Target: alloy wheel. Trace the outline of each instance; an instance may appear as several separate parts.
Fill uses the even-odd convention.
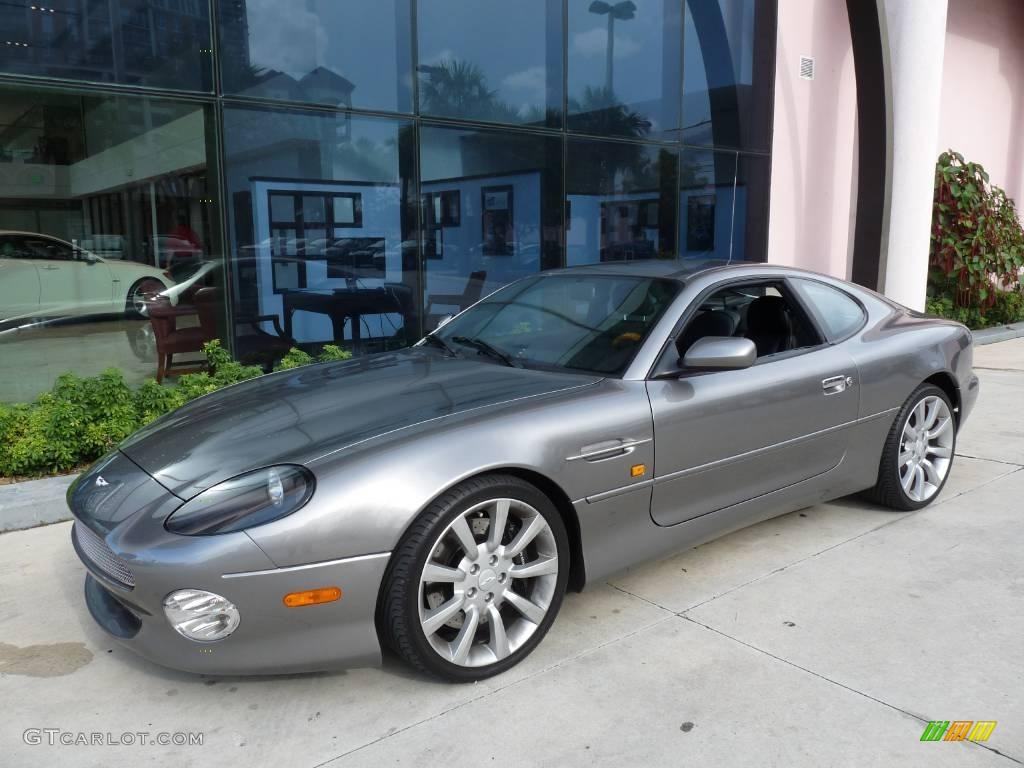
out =
[[[908,497],[915,502],[927,501],[941,488],[952,461],[955,427],[950,409],[946,402],[938,396],[930,395],[921,399],[909,414],[903,428],[897,462],[901,486]]]
[[[523,646],[542,623],[555,597],[559,566],[556,539],[545,517],[523,500],[497,497],[474,505],[457,516],[436,539],[420,575],[418,601],[420,626],[431,647],[442,659],[462,667],[481,667],[503,660]]]
[[[134,285],[130,293],[128,299],[128,309],[138,317],[146,317],[148,313],[148,306],[153,296],[161,292],[164,288],[163,284],[154,279],[145,279]]]

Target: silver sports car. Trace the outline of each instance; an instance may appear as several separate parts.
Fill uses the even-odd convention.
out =
[[[87,568],[85,598],[95,621],[124,644],[159,664],[197,672],[230,674],[288,672],[378,663],[383,643],[419,669],[454,681],[478,680],[515,666],[540,642],[557,615],[564,594],[632,565],[802,507],[857,492],[898,510],[923,508],[940,493],[953,461],[957,432],[978,396],[970,332],[962,325],[920,315],[863,288],[812,273],[767,264],[607,263],[544,273],[510,284],[466,310],[407,350],[271,374],[202,398],[146,427],[82,475],[69,492],[75,550]]]

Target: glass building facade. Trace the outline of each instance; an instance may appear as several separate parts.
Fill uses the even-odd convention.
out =
[[[114,365],[133,381],[190,367],[204,339],[221,338],[241,360],[269,366],[293,344],[314,351],[330,342],[363,354],[408,345],[440,320],[507,282],[545,269],[610,260],[700,258],[765,260],[777,0],[516,0],[47,0],[46,4],[8,0],[0,17],[0,402],[26,400],[49,387],[61,371],[92,374]]]

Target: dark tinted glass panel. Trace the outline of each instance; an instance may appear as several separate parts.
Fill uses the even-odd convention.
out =
[[[683,139],[686,143],[765,150],[770,147],[771,93],[774,68],[771,63],[775,41],[772,3],[767,0],[686,0],[683,69]]]
[[[677,152],[669,148],[619,142],[572,139],[568,143],[567,158],[566,240],[568,265],[675,256],[677,181]]]
[[[212,65],[208,1],[201,0],[48,0],[44,3],[14,0],[0,5],[0,71],[34,75],[201,91],[212,91]]]
[[[681,22],[681,7],[678,0],[626,0],[620,2],[592,2],[588,0],[569,0],[568,69],[569,99],[569,128],[597,135],[648,136],[678,140]]]
[[[512,2],[493,0],[418,0],[419,109],[422,114],[487,121],[561,126],[562,92],[562,6],[557,0],[516,0]]]
[[[397,111],[411,111],[411,44],[409,0],[364,0],[360,2],[339,2],[335,0],[222,0],[218,5],[222,89],[226,93],[340,106]]]
[[[686,148],[682,150],[680,167],[679,236],[679,253],[684,258],[728,259],[733,252],[733,208],[736,168],[736,153]]]
[[[180,330],[173,364],[199,359],[202,341],[224,337],[220,271],[219,215],[211,191],[217,171],[208,165],[212,144],[211,108],[168,100],[130,96],[87,96],[36,89],[0,89],[0,361],[0,401],[26,400],[46,389],[65,371],[94,376],[109,366],[119,368],[131,385],[162,374],[170,337]],[[16,325],[18,333],[3,333]]]
[[[421,130],[422,207],[425,297],[428,328],[433,328],[439,317],[465,308],[486,293],[512,280],[561,264],[562,190],[562,139],[507,131],[480,131],[423,126]]]
[[[412,125],[404,121],[375,118],[357,118],[338,113],[323,114],[234,107],[224,110],[225,171],[229,198],[230,253],[233,260],[235,341],[237,355],[249,361],[268,362],[280,357],[293,342],[312,351],[330,342],[360,353],[403,346],[420,335],[416,295],[415,207],[410,202],[415,188]]]
[[[767,261],[767,238],[769,207],[770,179],[770,159],[765,156],[757,156],[740,154],[738,158],[735,197],[735,206],[733,230],[732,256],[733,260]]]

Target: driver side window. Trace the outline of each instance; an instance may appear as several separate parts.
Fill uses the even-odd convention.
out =
[[[26,238],[25,242],[26,248],[31,254],[32,258],[50,261],[72,261],[74,258],[74,254],[70,246],[58,241],[36,238]]]
[[[780,282],[771,281],[727,286],[707,297],[676,339],[675,345],[680,361],[699,338],[729,336],[749,339],[755,343],[758,361],[820,344],[822,340],[784,284]]]
[[[14,236],[0,237],[0,259],[24,259],[29,258],[32,256],[25,252],[24,244],[22,238]]]

